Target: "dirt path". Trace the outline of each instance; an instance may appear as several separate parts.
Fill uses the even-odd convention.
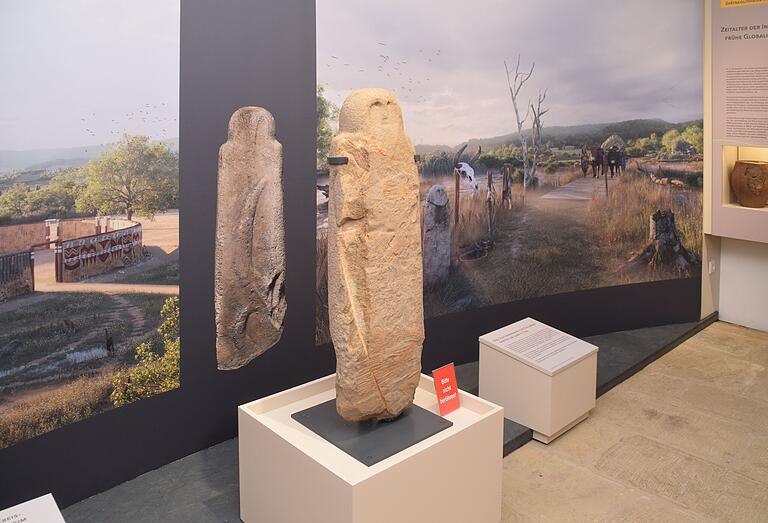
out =
[[[112,300],[116,303],[116,307],[109,315],[110,319],[116,322],[125,318],[126,314],[129,317],[131,328],[127,335],[128,338],[132,338],[146,335],[146,319],[141,309],[132,304],[128,299],[121,295],[111,295]]]
[[[518,202],[511,210],[498,209],[495,227],[494,248],[483,258],[472,261],[462,261],[459,270],[453,272],[447,285],[427,296],[427,317],[455,312],[471,307],[479,307],[547,295],[597,287],[604,268],[597,255],[592,231],[588,222],[587,207],[594,196],[600,197],[605,195],[605,179],[576,178],[570,183],[548,192],[530,191],[523,209]],[[609,190],[615,181],[609,181]]]
[[[606,191],[605,178],[593,178],[590,174],[586,177],[581,177],[576,179],[565,185],[551,191],[541,197],[541,200],[564,200],[589,201],[596,197],[605,197]],[[615,185],[617,178],[608,178],[608,191]]]
[[[179,294],[179,285],[137,284],[105,283],[79,282],[77,283],[68,283],[58,284],[56,290],[46,292],[54,292],[83,293],[100,292],[108,294],[121,294],[142,293],[172,295]]]
[[[53,292],[37,292],[33,294],[17,298],[4,303],[0,303],[0,314],[13,311],[25,307],[43,302],[61,292],[74,293],[103,293],[112,296],[118,296],[128,294],[153,294],[173,296],[179,294],[179,285],[133,284],[100,283],[66,283]]]
[[[0,411],[17,403],[32,401],[46,393],[53,391],[82,373],[85,365],[88,373],[102,374],[118,367],[129,352],[152,332],[152,326],[143,309],[127,296],[118,294],[111,294],[106,296],[107,305],[99,322],[87,325],[74,336],[69,343],[63,343],[59,346],[53,345],[48,352],[40,357],[12,367],[0,369],[0,374],[3,378],[0,388]],[[107,344],[107,336],[116,335],[112,349]]]

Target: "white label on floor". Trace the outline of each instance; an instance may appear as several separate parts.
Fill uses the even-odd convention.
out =
[[[1,511],[0,512],[0,523],[65,523],[60,511],[52,495],[48,494]]]

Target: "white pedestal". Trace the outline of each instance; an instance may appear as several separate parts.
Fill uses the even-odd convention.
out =
[[[503,408],[460,390],[461,408],[445,416],[453,426],[369,467],[358,461],[291,418],[291,414],[335,398],[335,374],[238,407],[241,517],[245,523],[268,522],[388,523],[397,522],[500,522],[501,515]],[[415,396],[415,404],[434,413],[439,413],[432,379],[423,374]]]
[[[596,393],[596,381],[597,347],[528,318],[519,322],[480,337],[479,362],[479,395],[484,399],[503,406],[506,418],[530,428],[534,431],[534,438],[547,444],[587,417],[595,405]]]

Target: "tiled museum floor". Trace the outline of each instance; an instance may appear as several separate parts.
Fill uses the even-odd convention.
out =
[[[593,415],[549,446],[532,441],[504,459],[504,480],[503,521],[768,521],[768,334],[718,321],[598,399]]]
[[[598,399],[593,415],[549,446],[531,441],[504,459],[503,521],[768,521],[768,335],[721,322],[710,326]],[[237,440],[231,440],[182,459],[63,510],[67,522],[238,522]]]

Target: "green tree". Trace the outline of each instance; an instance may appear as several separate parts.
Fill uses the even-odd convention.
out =
[[[422,172],[422,176],[447,176],[453,171],[452,158],[444,151],[436,151],[426,155],[423,161]]]
[[[113,150],[102,155],[98,160],[88,163],[83,169],[87,182],[85,190],[77,197],[77,208],[82,211],[93,211],[104,214],[123,212],[131,220],[135,211],[150,217],[177,204],[178,196],[178,156],[163,144],[150,142],[147,136],[130,136],[126,135],[121,143]]]
[[[696,152],[695,147],[690,143],[686,140],[681,137],[676,140],[673,144],[673,152],[682,154],[689,155]]]
[[[166,300],[161,310],[161,324],[157,330],[159,338],[153,342],[146,342],[141,344],[136,348],[135,355],[136,365],[129,369],[117,371],[113,379],[113,385],[114,389],[111,395],[111,401],[116,406],[120,406],[178,388],[180,383],[179,298],[175,296]]]
[[[77,170],[54,175],[49,184],[29,193],[28,202],[28,213],[49,217],[66,215],[72,213],[76,210],[76,201],[85,188],[85,181]]]
[[[685,129],[681,135],[682,139],[689,143],[695,148],[698,153],[703,153],[703,130],[701,126],[697,125],[691,125]]]
[[[325,97],[325,88],[321,85],[317,85],[316,103],[317,147],[317,166],[319,168],[325,165],[332,139],[334,135],[333,122],[338,119],[339,108]]]
[[[506,144],[482,153],[480,157],[480,161],[484,162],[488,167],[497,168],[501,166],[505,163],[510,163],[517,164],[521,162],[521,154],[519,148],[511,144]],[[550,150],[546,148],[541,152],[546,153]]]
[[[30,192],[27,186],[20,183],[16,183],[9,189],[0,195],[0,215],[6,215],[12,217],[21,217],[28,213],[29,207],[29,198]]]
[[[680,132],[675,129],[671,129],[664,134],[661,140],[661,142],[666,152],[673,152],[675,143],[680,137]]]

